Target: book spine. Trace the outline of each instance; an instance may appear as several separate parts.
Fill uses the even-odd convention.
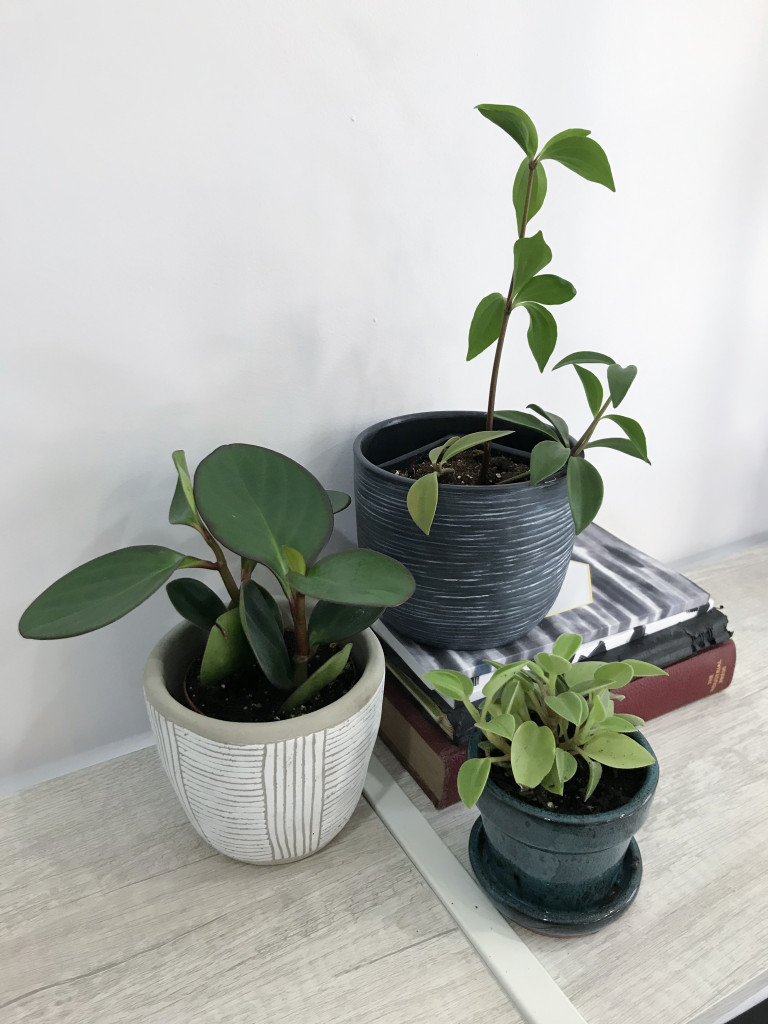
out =
[[[710,608],[690,620],[657,632],[646,632],[643,627],[638,627],[637,635],[628,642],[617,647],[606,649],[606,645],[601,643],[584,659],[612,662],[628,659],[643,660],[663,668],[727,641],[732,635],[723,612],[716,608]]]
[[[626,699],[616,703],[617,714],[628,713],[648,720],[725,689],[732,682],[736,661],[736,648],[732,639],[666,667],[667,676],[642,677],[633,680],[619,691]]]

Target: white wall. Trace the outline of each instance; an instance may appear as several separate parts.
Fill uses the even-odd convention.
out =
[[[647,0],[643,3],[425,0],[218,3],[213,0],[31,0],[0,7],[0,255],[4,464],[2,611],[4,665],[0,722],[0,779],[145,731],[139,681],[146,649],[175,618],[162,594],[118,625],[83,638],[47,644],[18,639],[14,626],[26,603],[53,579],[88,558],[128,543],[184,543],[165,520],[174,477],[169,452],[183,446],[193,463],[222,441],[244,440],[276,447],[306,463],[330,486],[351,487],[350,441],[361,427],[386,416],[419,409],[483,407],[491,355],[465,364],[466,329],[478,299],[507,285],[514,228],[509,193],[519,154],[512,142],[472,109],[479,102],[516,103],[531,112],[544,138],[566,127],[590,127],[612,159],[617,195],[550,165],[550,196],[537,221],[556,254],[551,269],[573,280],[580,294],[559,313],[562,352],[593,346],[641,368],[625,411],[646,424],[653,468],[607,451],[599,461],[608,485],[601,524],[664,558],[674,559],[765,530],[768,477],[764,288],[768,259],[766,22],[766,0]],[[540,378],[525,345],[522,315],[505,357],[500,405],[537,401],[583,423],[584,406],[569,369]]]

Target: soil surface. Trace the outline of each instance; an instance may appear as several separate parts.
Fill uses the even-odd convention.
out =
[[[439,484],[478,485],[483,455],[483,448],[475,448],[459,454],[449,461],[439,475]],[[491,458],[488,484],[507,483],[528,478],[530,468],[528,464],[500,454],[494,454]],[[428,473],[433,472],[435,468],[428,458],[420,458],[406,468],[395,471],[395,474],[417,480]]]
[[[646,777],[646,769],[618,769],[603,765],[602,775],[593,794],[586,803],[583,798],[588,784],[589,770],[583,758],[577,757],[577,772],[565,785],[562,797],[551,793],[539,786],[534,789],[522,791],[511,774],[499,765],[492,765],[491,778],[504,791],[527,803],[549,811],[558,811],[565,814],[588,815],[614,810],[625,804],[638,792]]]
[[[193,709],[209,717],[227,721],[246,722],[273,722],[297,717],[326,707],[347,693],[361,676],[350,658],[343,672],[309,701],[285,713],[279,711],[290,693],[273,687],[256,663],[250,667],[234,673],[212,684],[204,685],[199,680],[200,659],[194,663],[187,672],[186,687]],[[340,649],[335,643],[320,646],[309,663],[309,675]]]

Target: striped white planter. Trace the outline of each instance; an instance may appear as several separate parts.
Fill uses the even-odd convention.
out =
[[[315,852],[332,840],[349,820],[359,799],[380,721],[384,678],[384,660],[379,642],[369,629],[354,640],[352,656],[364,674],[348,693],[324,709],[295,719],[274,723],[244,723],[228,722],[199,715],[178,701],[185,672],[202,647],[204,635],[195,627],[182,624],[165,636],[152,652],[146,665],[144,690],[148,711],[162,764],[189,820],[199,835],[218,851],[240,861],[268,864],[298,860]]]

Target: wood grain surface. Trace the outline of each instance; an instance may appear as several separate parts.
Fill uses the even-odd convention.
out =
[[[685,1024],[710,1018],[711,1010],[762,976],[768,982],[768,673],[768,542],[717,562],[683,570],[725,608],[738,650],[734,682],[725,691],[649,722],[644,729],[660,761],[660,783],[649,820],[638,836],[645,869],[638,899],[621,921],[597,935],[562,940],[517,930],[589,1024]],[[460,805],[438,812],[379,740],[375,752],[461,862],[468,867],[467,838],[476,814]]]
[[[218,854],[197,837],[177,803],[152,748],[49,782],[0,801],[0,1020],[5,1024],[299,1024],[418,1024],[475,1021],[478,1005],[493,1018],[519,1024],[520,1018],[429,888],[367,804],[361,800],[347,828],[319,854],[295,864],[263,867],[239,863]]]

